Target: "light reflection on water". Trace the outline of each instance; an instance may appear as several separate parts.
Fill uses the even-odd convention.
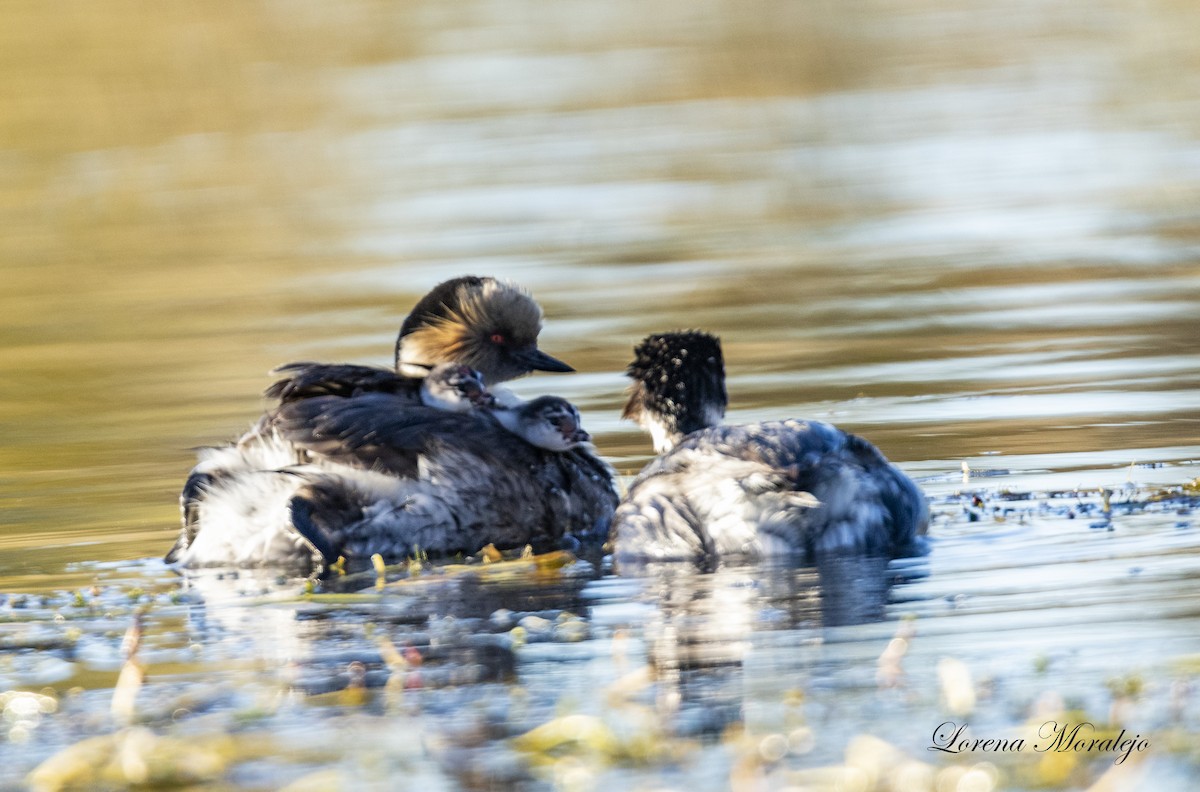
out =
[[[568,712],[607,720],[629,748],[643,738],[660,748],[644,763],[568,752],[558,784],[726,786],[812,782],[804,770],[838,763],[866,731],[925,761],[927,733],[947,716],[934,670],[943,656],[968,664],[982,696],[971,720],[985,734],[1015,729],[1055,695],[1096,718],[1124,705],[1124,721],[1155,730],[1156,747],[1142,786],[1185,788],[1196,776],[1194,755],[1167,747],[1172,728],[1194,738],[1195,715],[1179,715],[1180,687],[1195,686],[1197,530],[1190,506],[1128,511],[1127,505],[1200,475],[1200,264],[1200,112],[1195,8],[1166,0],[1147,4],[1006,8],[969,2],[841,8],[774,2],[596,6],[582,3],[344,4],[335,20],[310,3],[144,8],[135,2],[49,11],[27,3],[0,10],[0,93],[10,98],[0,125],[0,255],[5,275],[0,345],[0,587],[5,593],[84,590],[98,579],[106,615],[82,621],[76,649],[13,650],[63,638],[53,613],[73,614],[71,593],[26,610],[4,601],[0,687],[83,687],[22,746],[0,741],[4,780],[16,779],[59,745],[112,728],[107,713],[133,586],[152,602],[143,657],[152,669],[140,702],[156,731],[190,735],[241,729],[274,738],[279,757],[248,759],[230,783],[260,789],[324,766],[381,789],[396,772],[433,787],[534,784],[531,760],[504,740]],[[570,574],[562,584],[432,591],[359,606],[252,605],[229,589],[297,591],[269,580],[212,581],[186,590],[155,560],[169,545],[190,448],[238,433],[258,414],[267,369],[295,358],[387,363],[405,309],[433,283],[467,271],[513,278],[532,290],[548,311],[542,345],[581,373],[519,381],[520,393],[558,392],[579,404],[600,449],[627,475],[648,457],[648,443],[617,418],[630,346],[646,332],[699,325],[724,337],[734,421],[800,416],[832,420],[875,440],[935,497],[934,552],[884,592],[879,572],[757,568],[661,572],[635,578]],[[351,657],[365,657],[371,685],[385,674],[371,630],[430,648],[428,685],[358,708],[316,692],[344,684]],[[497,610],[585,617],[586,641],[533,640],[506,655],[511,631],[489,621]],[[879,662],[907,614],[916,616],[900,686],[880,686]],[[1009,786],[1054,785],[1027,759],[1000,767]],[[1140,675],[1147,690],[1123,705],[1108,682]],[[1113,515],[1103,516],[1098,487],[1112,488]],[[1084,784],[1104,769],[1090,764],[1070,778]]]

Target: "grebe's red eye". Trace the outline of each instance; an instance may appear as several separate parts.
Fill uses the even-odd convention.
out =
[[[497,344],[505,344],[505,336],[499,333],[495,333],[490,336],[490,342]]]

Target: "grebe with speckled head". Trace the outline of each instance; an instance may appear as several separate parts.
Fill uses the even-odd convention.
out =
[[[810,558],[833,553],[867,553],[896,557],[921,553],[928,517],[927,502],[918,487],[866,440],[819,421],[787,420],[737,426],[720,424],[727,404],[723,358],[717,337],[693,331],[651,335],[635,348],[635,358],[626,372],[633,381],[624,414],[650,432],[660,456],[648,464],[634,481],[614,516],[614,547],[617,560],[664,560],[796,554]]]

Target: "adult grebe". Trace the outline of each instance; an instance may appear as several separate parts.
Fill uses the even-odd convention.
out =
[[[635,358],[626,371],[633,381],[623,417],[633,419],[652,435],[659,457],[647,465],[631,486],[614,517],[616,559],[658,560],[801,554],[810,559],[837,552],[871,553],[896,557],[919,552],[928,517],[927,503],[919,488],[866,440],[819,421],[786,420],[739,426],[719,426],[726,407],[723,358],[717,337],[696,331],[651,335],[635,348]]]
[[[293,364],[282,369],[287,375],[266,392],[282,402],[234,444],[203,450],[181,494],[183,531],[166,559],[179,565],[310,566],[311,548],[293,524],[290,504],[299,489],[321,478],[319,490],[327,495],[341,486],[357,486],[352,496],[361,501],[363,488],[352,483],[367,470],[397,480],[418,477],[421,468],[443,470],[451,457],[464,452],[477,475],[486,458],[477,454],[483,437],[508,450],[487,449],[501,461],[511,458],[523,465],[505,473],[526,482],[500,482],[494,470],[479,481],[519,490],[532,499],[539,486],[567,504],[529,503],[505,516],[512,524],[497,529],[501,534],[536,538],[586,526],[588,531],[606,530],[616,501],[610,469],[584,448],[549,454],[497,426],[497,418],[460,415],[459,424],[437,424],[436,416],[446,416],[445,405],[430,406],[424,375],[431,364],[453,360],[479,371],[490,385],[534,370],[571,371],[570,367],[536,349],[542,309],[520,288],[488,278],[467,277],[444,282],[423,298],[403,324],[397,344],[397,371],[355,365]],[[468,511],[483,509],[490,497],[480,485],[468,496],[441,499]],[[460,540],[430,541],[434,528],[422,537],[421,548],[432,551],[460,549]],[[483,522],[476,522],[482,545],[492,541]],[[455,410],[474,400],[466,396],[451,400]],[[549,522],[568,512],[570,520],[552,527]],[[368,490],[388,490],[377,481]]]

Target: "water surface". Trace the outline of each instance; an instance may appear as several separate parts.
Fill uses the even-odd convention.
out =
[[[934,754],[925,748],[940,722],[969,719],[980,736],[1010,736],[1047,713],[1068,712],[1150,733],[1151,750],[1109,781],[1119,788],[1187,789],[1196,782],[1197,531],[1192,501],[1150,499],[1200,476],[1200,57],[1197,9],[1173,0],[1128,4],[863,3],[847,8],[795,3],[351,2],[329,10],[302,0],[193,6],[119,0],[105,5],[8,3],[0,13],[0,258],[5,284],[0,301],[0,591],[4,591],[2,689],[52,692],[58,708],[31,721],[16,704],[0,748],[11,784],[63,745],[117,728],[108,710],[121,661],[119,642],[138,607],[149,606],[141,658],[150,673],[135,709],[156,737],[235,735],[270,747],[223,760],[228,787],[266,790],[306,775],[383,788],[400,773],[433,787],[774,788],[833,781],[864,789],[863,764],[883,763],[910,788],[1085,788],[1113,765],[1109,756]],[[866,436],[921,482],[934,501],[933,555],[892,572],[764,569],[626,579],[583,564],[524,585],[457,582],[361,604],[297,604],[300,583],[260,582],[287,602],[248,606],[222,580],[186,587],[156,560],[173,542],[177,492],[197,446],[236,436],[259,414],[271,367],[295,359],[386,363],[405,310],[435,282],[468,272],[516,279],[546,307],[542,346],[580,371],[519,381],[521,393],[557,392],[578,403],[601,452],[625,475],[649,458],[649,444],[618,417],[629,350],[646,332],[700,326],[724,339],[733,422],[792,416],[826,419]],[[394,671],[377,648],[380,634],[427,657],[426,683],[364,700],[318,698],[352,682],[349,663],[362,662],[369,690]],[[572,735],[601,723],[617,736],[554,746],[509,740],[562,717]],[[936,671],[945,657],[969,669],[976,705],[956,715]],[[496,609],[576,625],[521,644]]]

